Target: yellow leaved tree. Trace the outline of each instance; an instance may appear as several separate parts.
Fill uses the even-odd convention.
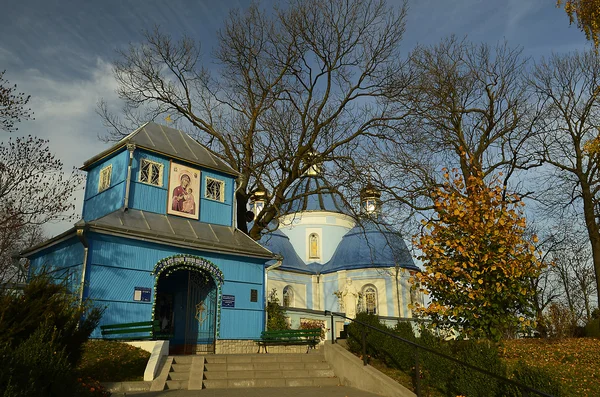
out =
[[[593,42],[596,49],[600,48],[600,0],[557,0],[557,6],[560,7],[564,6],[564,8],[570,19],[570,23],[577,21],[578,28],[584,32],[587,39]]]
[[[538,276],[542,266],[531,243],[527,240],[525,232],[526,221],[523,212],[524,204],[517,195],[505,194],[499,179],[495,178],[488,185],[479,172],[471,175],[466,182],[456,170],[444,174],[445,182],[435,193],[434,215],[432,219],[423,222],[424,226],[420,235],[415,236],[415,245],[421,252],[419,259],[423,261],[426,270],[414,275],[414,281],[424,293],[430,295],[430,305],[412,308],[416,313],[430,317],[434,325],[443,328],[456,328],[463,336],[482,337],[497,340],[508,334],[532,326],[531,300],[535,292],[529,286],[530,278]]]

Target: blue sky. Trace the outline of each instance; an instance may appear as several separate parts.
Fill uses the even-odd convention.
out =
[[[141,31],[159,25],[164,31],[176,36],[186,33],[201,42],[204,54],[208,59],[215,44],[216,33],[231,8],[248,6],[249,1],[142,1],[106,0],[100,1],[2,0],[0,17],[0,70],[6,69],[5,78],[19,86],[19,90],[32,95],[31,106],[35,113],[35,120],[23,122],[12,136],[31,134],[49,139],[52,150],[64,162],[66,170],[79,165],[106,147],[97,137],[106,133],[95,111],[98,100],[103,98],[117,109],[119,104],[115,93],[116,83],[112,75],[111,63],[117,56],[114,50],[142,40]],[[418,44],[434,44],[448,35],[466,36],[473,42],[495,43],[505,40],[512,46],[521,46],[525,55],[535,59],[556,52],[565,52],[590,48],[582,32],[569,24],[567,15],[555,6],[555,0],[410,0],[403,46],[407,53]],[[63,223],[49,226],[48,234],[56,234],[70,226]],[[264,1],[260,4],[267,9],[272,8],[274,1]],[[8,133],[0,130],[0,141],[7,141]],[[399,4],[400,0],[387,0],[391,4]]]

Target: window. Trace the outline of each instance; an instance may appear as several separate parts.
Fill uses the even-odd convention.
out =
[[[293,307],[294,303],[294,293],[292,287],[288,285],[284,287],[283,292],[283,307]]]
[[[141,160],[140,174],[139,181],[145,183],[150,184],[156,186],[162,186],[163,165],[159,163],[145,159]]]
[[[312,232],[309,236],[309,259],[316,259],[320,258],[319,251],[319,238],[317,234]]]
[[[365,304],[365,311],[369,314],[377,314],[377,292],[374,286],[366,286],[363,293]]]
[[[102,168],[100,172],[99,179],[98,192],[104,191],[110,187],[111,182],[112,164],[111,164],[106,167]]]
[[[205,197],[209,199],[218,201],[223,202],[225,201],[224,196],[224,182],[220,180],[214,179],[206,176],[206,188]]]

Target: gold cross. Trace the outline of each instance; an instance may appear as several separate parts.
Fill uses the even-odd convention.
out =
[[[202,301],[196,305],[196,313],[195,317],[200,325],[205,321],[206,317],[207,316],[203,315],[206,309],[204,303],[204,301]]]

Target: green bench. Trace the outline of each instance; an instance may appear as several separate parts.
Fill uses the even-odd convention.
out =
[[[138,322],[104,325],[100,327],[102,336],[104,339],[123,340],[142,340],[163,339],[157,333],[160,332],[160,323],[159,319],[154,321]],[[134,333],[143,333],[143,335],[131,336]]]
[[[320,342],[322,330],[319,328],[315,329],[283,330],[262,331],[260,340],[256,340],[259,347],[257,353],[259,353],[262,346],[267,354],[267,346],[272,345],[307,345],[307,354],[310,348],[314,348]]]

